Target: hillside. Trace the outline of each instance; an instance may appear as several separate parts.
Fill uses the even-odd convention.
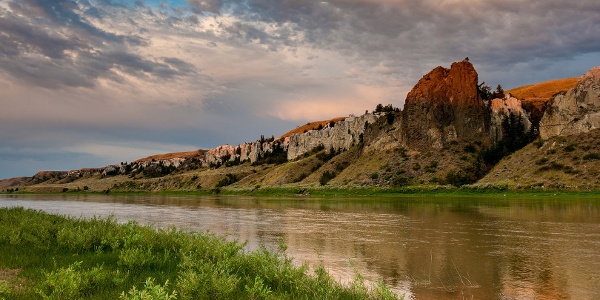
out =
[[[477,185],[484,186],[488,184],[499,185],[504,185],[511,188],[522,189],[540,189],[547,188],[554,189],[567,188],[581,190],[600,190],[600,129],[596,129],[589,132],[576,135],[553,137],[545,141],[540,140],[505,158],[489,172],[489,174],[479,181]]]
[[[562,91],[566,91],[576,86],[579,78],[565,78],[563,79],[559,79],[542,82],[534,84],[517,87],[506,91],[515,97],[519,99],[529,100],[530,99],[543,99],[548,100],[555,94]]]
[[[208,150],[161,154],[101,168],[66,171],[41,171],[31,177],[0,180],[0,190],[6,192],[59,192],[82,191],[108,192],[157,191],[185,191],[245,193],[274,188],[303,193],[314,189],[380,187],[430,189],[455,187],[487,188],[600,190],[600,92],[594,88],[600,84],[600,67],[592,69],[578,80],[576,87],[552,97],[538,116],[527,110],[526,102],[513,97],[483,101],[478,88],[479,76],[470,62],[465,61],[452,64],[450,68],[439,67],[424,75],[408,94],[402,111],[391,106],[383,111],[308,123],[277,138],[262,139],[234,146],[224,145]],[[568,80],[542,84],[524,89],[537,96],[553,93],[555,88],[563,88]],[[547,140],[536,139],[537,129]]]

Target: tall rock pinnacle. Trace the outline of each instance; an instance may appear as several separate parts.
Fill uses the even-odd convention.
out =
[[[478,75],[472,64],[467,61],[453,63],[450,69],[438,67],[425,75],[409,93],[405,102],[402,127],[405,141],[409,147],[429,147],[440,148],[449,141],[456,140],[489,141],[489,113],[485,104],[480,97],[477,86],[478,82]]]

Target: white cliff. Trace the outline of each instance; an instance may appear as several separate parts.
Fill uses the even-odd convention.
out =
[[[544,139],[560,135],[569,135],[587,132],[596,128],[600,128],[600,65],[589,71],[581,77],[576,87],[569,90],[568,92],[559,94],[552,98],[540,122],[540,136]]]

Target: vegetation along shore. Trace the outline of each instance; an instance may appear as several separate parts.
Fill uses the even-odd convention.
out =
[[[281,244],[278,250],[259,249],[254,251],[246,251],[243,244],[206,233],[180,231],[174,228],[156,229],[134,223],[118,224],[114,219],[78,219],[18,208],[1,208],[0,213],[0,229],[3,233],[0,237],[0,299],[349,299],[397,299],[396,295],[380,283],[368,288],[361,276],[357,274],[352,283],[346,286],[337,283],[324,268],[318,266],[311,271],[307,265],[296,266],[285,254],[285,245]]]

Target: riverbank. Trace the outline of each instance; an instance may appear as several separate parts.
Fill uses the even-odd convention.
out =
[[[29,192],[18,191],[11,193],[0,193],[4,195],[35,194],[58,194],[73,195],[96,194],[127,195],[178,195],[213,196],[217,195],[230,196],[278,197],[316,198],[339,197],[351,198],[376,197],[474,197],[499,198],[509,197],[532,198],[536,197],[553,198],[600,198],[600,190],[564,189],[531,188],[517,189],[509,189],[503,186],[488,185],[484,186],[467,186],[461,187],[433,185],[398,187],[353,187],[329,186],[301,186],[257,188],[252,189],[246,188],[234,188],[230,187],[214,189],[184,190],[166,190],[153,192],[149,191],[113,189],[102,191],[94,191],[72,190],[63,192],[55,191]]]
[[[310,273],[307,265],[295,266],[290,258],[285,255],[285,245],[280,245],[279,251],[270,251],[263,248],[252,252],[243,251],[243,244],[206,233],[180,231],[173,228],[166,230],[137,225],[136,223],[118,224],[114,219],[74,219],[21,208],[0,209],[0,229],[3,233],[0,237],[0,299],[210,299],[396,299],[395,295],[381,284],[368,289],[359,275],[349,287],[338,284],[321,266]],[[138,298],[144,294],[150,298]]]

